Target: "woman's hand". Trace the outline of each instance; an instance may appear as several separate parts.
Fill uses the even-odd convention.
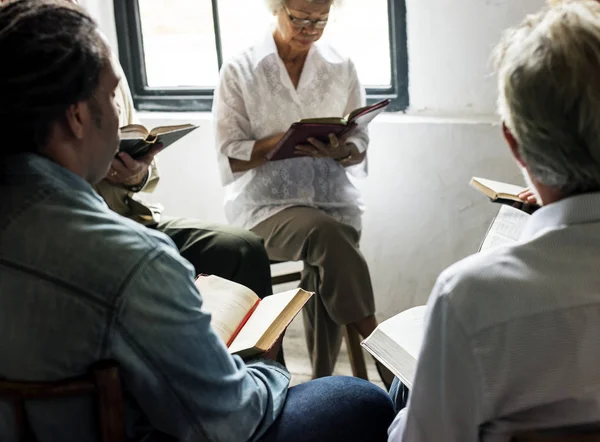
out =
[[[162,144],[156,144],[145,156],[138,159],[134,159],[128,154],[124,152],[120,152],[112,162],[111,166],[105,179],[112,184],[127,187],[135,187],[140,185],[145,181],[149,167],[153,160],[155,155],[163,148]]]
[[[338,139],[335,134],[329,134],[329,143],[325,143],[314,138],[308,138],[307,141],[311,144],[304,144],[296,146],[296,153],[300,155],[306,155],[321,158],[331,158],[337,161],[341,161],[350,157],[352,153],[353,144],[349,143],[346,143],[346,135]]]

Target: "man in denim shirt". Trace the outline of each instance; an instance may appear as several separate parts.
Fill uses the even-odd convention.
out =
[[[201,297],[193,283],[193,267],[182,258],[169,237],[113,213],[91,187],[104,177],[118,148],[118,113],[114,97],[119,78],[111,64],[108,48],[91,20],[82,9],[64,0],[22,0],[0,5],[0,131],[3,135],[0,155],[0,378],[27,381],[51,381],[85,374],[96,361],[111,359],[118,362],[125,396],[128,440],[247,441],[385,440],[386,429],[393,417],[391,402],[382,389],[355,378],[327,378],[288,389],[290,374],[272,359],[278,345],[261,359],[246,362],[230,354],[210,326],[210,315],[203,311]],[[37,441],[95,441],[92,401],[80,398],[28,403],[26,411]],[[0,441],[16,442],[14,417],[8,403],[0,401]]]

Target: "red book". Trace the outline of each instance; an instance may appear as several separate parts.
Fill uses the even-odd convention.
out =
[[[308,144],[308,138],[314,138],[324,142],[329,142],[329,134],[334,134],[339,138],[347,134],[350,135],[354,129],[366,127],[380,112],[381,114],[390,103],[390,99],[386,99],[372,105],[356,109],[344,118],[335,117],[327,118],[318,118],[304,119],[292,124],[281,140],[265,157],[269,161],[274,161],[303,156],[294,152],[298,144]]]

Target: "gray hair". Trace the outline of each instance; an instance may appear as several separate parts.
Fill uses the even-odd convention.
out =
[[[600,3],[593,0],[563,2],[537,14],[528,16],[519,26],[505,32],[495,52],[499,92],[498,107],[500,115],[518,142],[520,154],[527,165],[532,178],[547,186],[556,189],[564,196],[591,191],[600,190]]]
[[[266,5],[269,11],[276,13],[286,2],[286,0],[265,0]],[[305,0],[311,3],[326,3],[330,2],[333,4],[337,5],[342,1],[340,0]]]

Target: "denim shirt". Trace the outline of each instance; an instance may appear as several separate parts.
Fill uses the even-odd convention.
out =
[[[277,417],[283,407],[289,383],[289,373],[275,362],[259,360],[246,364],[237,356],[230,356],[225,346],[210,326],[210,315],[202,310],[202,299],[194,284],[193,267],[181,257],[169,238],[113,213],[87,182],[69,171],[38,155],[26,154],[4,159],[0,167],[0,378],[25,381],[51,381],[86,374],[94,362],[111,358],[118,362],[126,403],[126,421],[129,440],[159,440],[154,436],[163,433],[184,441],[246,441],[258,439]],[[70,398],[46,402],[27,402],[27,414],[39,441],[84,442],[97,440],[92,398]],[[14,416],[8,403],[0,401],[0,441],[16,442]]]

